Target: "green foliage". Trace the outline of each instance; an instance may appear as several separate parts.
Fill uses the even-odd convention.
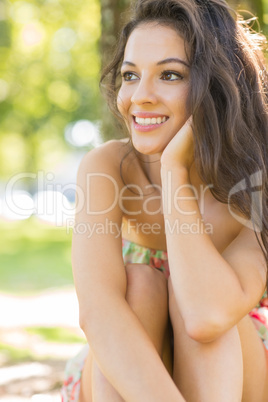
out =
[[[41,156],[45,149],[52,154],[52,160],[59,160],[66,146],[63,136],[64,129],[68,123],[81,119],[98,120],[100,116],[100,101],[98,85],[100,62],[98,49],[100,34],[100,8],[98,0],[63,0],[59,1],[51,0],[14,0],[8,1],[0,0],[0,116],[0,179],[5,179],[22,170],[33,171],[40,169],[54,169],[50,164],[51,158],[46,161]]]
[[[0,291],[10,292],[16,294],[23,294],[53,287],[71,285],[73,284],[71,261],[71,235],[66,233],[64,228],[57,228],[40,223],[34,216],[26,221],[0,223],[0,236],[1,240],[0,247]]]

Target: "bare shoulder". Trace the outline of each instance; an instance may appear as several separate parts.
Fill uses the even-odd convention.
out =
[[[130,148],[126,140],[113,140],[105,143],[99,147],[95,148],[87,153],[83,158],[80,164],[77,176],[76,191],[77,208],[76,209],[76,222],[89,222],[99,224],[108,220],[120,225],[122,218],[122,212],[118,201],[120,192],[124,185],[121,175],[120,164],[122,159],[127,153]]]
[[[120,164],[123,157],[131,150],[128,138],[120,140],[111,140],[106,142],[100,146],[93,149],[86,154],[83,158],[80,164],[78,175],[82,173],[83,174],[86,172],[109,172],[117,177],[118,173],[120,177]]]

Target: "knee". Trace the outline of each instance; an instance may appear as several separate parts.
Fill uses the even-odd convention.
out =
[[[129,264],[126,266],[127,278],[127,290],[126,299],[130,307],[137,317],[143,326],[153,343],[158,353],[161,355],[163,349],[163,345],[168,319],[168,301],[167,282],[163,273],[145,264]]]
[[[197,335],[197,334],[192,331],[192,327],[189,324],[189,320],[184,318],[181,312],[177,301],[173,290],[172,284],[170,278],[168,281],[168,295],[169,313],[172,326],[174,334],[174,336],[179,337],[186,338],[184,337],[190,338],[196,342],[200,342],[201,340]]]
[[[109,392],[113,392],[113,389],[111,389],[111,384],[103,374],[99,367],[94,359],[93,358],[92,369],[92,383],[93,381],[92,388],[92,396],[94,400],[100,398],[104,400],[103,398],[109,394]],[[92,400],[93,399],[88,400],[91,402]],[[80,402],[80,398],[79,401]]]
[[[144,303],[152,302],[157,304],[159,301],[163,306],[163,301],[167,307],[168,302],[167,281],[163,273],[145,264],[126,264],[127,284],[127,300],[132,307],[139,305],[144,305]]]

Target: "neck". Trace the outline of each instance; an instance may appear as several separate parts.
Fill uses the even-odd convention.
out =
[[[146,155],[141,154],[140,157],[141,165],[148,179],[151,183],[161,187],[161,177],[160,173],[161,167],[160,159],[162,154]]]

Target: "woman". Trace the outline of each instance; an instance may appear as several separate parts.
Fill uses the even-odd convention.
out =
[[[249,33],[223,0],[138,0],[133,16],[122,32],[114,59],[104,72],[102,82],[108,93],[111,107],[124,122],[132,140],[111,141],[87,154],[81,164],[78,175],[79,194],[85,194],[85,203],[77,212],[73,240],[73,270],[80,308],[80,321],[89,345],[70,366],[63,390],[63,400],[98,401],[197,401],[259,402],[268,401],[267,354],[265,341],[268,331],[263,313],[266,300],[264,296],[267,272],[267,132],[267,76],[260,47],[262,37]],[[173,339],[170,332],[169,316],[172,325]]]

